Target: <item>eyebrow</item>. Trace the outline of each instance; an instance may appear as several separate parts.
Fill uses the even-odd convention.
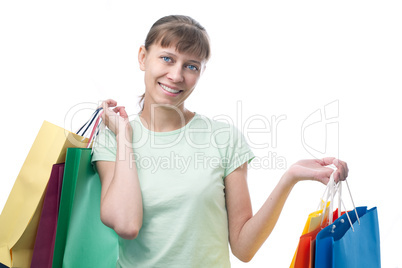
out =
[[[200,65],[200,66],[202,65],[200,61],[190,59],[190,60],[187,61],[193,63]],[[173,56],[177,57],[177,55],[168,51],[162,51],[165,53],[169,55],[169,56]]]

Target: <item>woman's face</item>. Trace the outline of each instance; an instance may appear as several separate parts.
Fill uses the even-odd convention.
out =
[[[140,69],[145,72],[145,77],[146,95],[144,105],[159,104],[163,104],[172,105],[182,110],[184,106],[184,102],[192,92],[196,86],[201,74],[205,67],[205,60],[201,59],[196,56],[191,54],[181,53],[176,50],[175,46],[164,48],[159,45],[152,45],[147,51],[143,45],[140,49],[139,56]]]

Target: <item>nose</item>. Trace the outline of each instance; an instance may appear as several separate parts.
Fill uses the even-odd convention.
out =
[[[170,81],[177,83],[185,81],[184,80],[183,71],[180,65],[175,65],[170,67],[168,72],[167,77]]]

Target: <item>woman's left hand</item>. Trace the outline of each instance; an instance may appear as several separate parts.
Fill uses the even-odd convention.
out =
[[[322,182],[323,184],[327,184],[329,180],[330,176],[334,170],[326,166],[334,164],[337,168],[334,174],[334,178],[336,182],[345,180],[348,175],[348,167],[346,162],[340,160],[333,157],[328,157],[321,159],[309,159],[301,160],[297,162],[290,167],[287,172],[291,180],[295,183],[302,180],[313,180]]]

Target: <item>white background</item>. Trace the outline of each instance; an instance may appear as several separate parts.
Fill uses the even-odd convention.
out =
[[[348,162],[350,170],[349,182],[356,205],[378,206],[383,267],[402,267],[402,230],[400,157],[402,132],[400,116],[402,111],[398,94],[402,87],[402,7],[399,1],[116,1],[38,1],[0,1],[0,48],[1,142],[0,209],[4,206],[18,173],[44,119],[73,131],[91,114],[86,109],[65,125],[69,109],[80,103],[96,103],[107,98],[114,98],[132,114],[137,112],[138,96],[144,92],[143,73],[138,69],[137,52],[153,22],[167,14],[184,14],[192,16],[206,28],[212,41],[212,57],[198,86],[187,102],[188,109],[210,117],[229,116],[241,130],[253,128],[258,132],[246,136],[254,144],[269,143],[268,147],[261,149],[251,145],[258,159],[265,159],[265,165],[249,168],[249,184],[254,212],[258,210],[280,178],[284,160],[286,168],[299,159],[328,156],[335,156]],[[232,256],[232,267],[288,267],[308,214],[315,210],[325,186],[315,182],[302,182],[294,188],[272,234],[250,263],[244,264]],[[272,118],[281,116],[285,118],[274,126]],[[260,130],[271,122],[271,132]]]

